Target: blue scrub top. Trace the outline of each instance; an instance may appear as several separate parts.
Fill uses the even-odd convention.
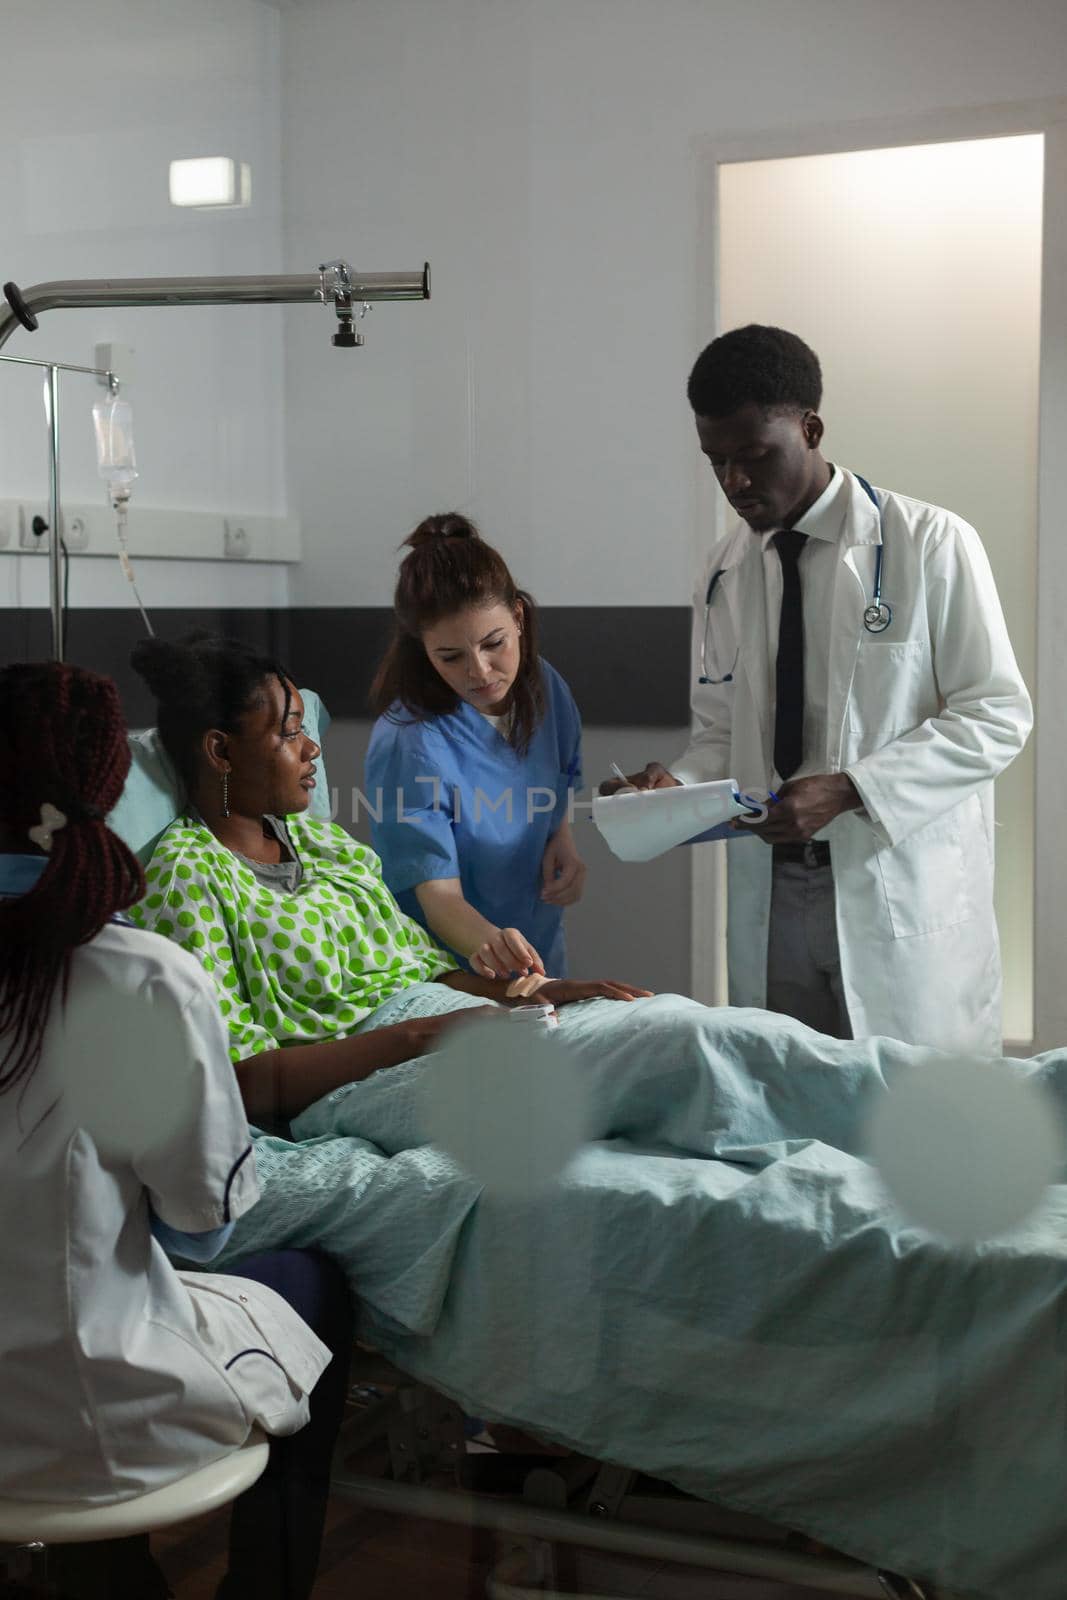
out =
[[[494,925],[516,927],[536,947],[550,976],[566,975],[566,952],[561,909],[541,902],[541,863],[548,842],[567,816],[570,792],[581,787],[581,723],[568,686],[549,664],[541,662],[547,708],[524,757],[516,753],[495,726],[465,701],[454,712],[419,722],[391,719],[408,715],[398,706],[375,723],[365,767],[365,791],[372,818],[373,847],[381,859],[385,880],[405,911],[427,927],[413,890],[415,885],[434,878],[460,878],[464,898]]]

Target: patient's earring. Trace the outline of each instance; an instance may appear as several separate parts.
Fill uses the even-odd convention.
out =
[[[230,812],[228,794],[228,785],[229,775],[228,771],[223,771],[221,778],[222,799],[221,808],[221,813],[224,818],[229,818]]]

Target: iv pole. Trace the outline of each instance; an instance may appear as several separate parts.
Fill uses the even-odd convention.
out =
[[[115,374],[109,370],[26,358],[0,355],[1,362],[38,367],[45,370],[45,408],[49,431],[49,455],[50,463],[49,486],[49,564],[53,659],[63,661],[65,643],[60,568],[61,545],[59,515],[59,396],[58,373],[62,371],[89,374],[106,380],[110,393],[116,393],[119,385]]]
[[[13,281],[2,286],[7,305],[0,307],[0,348],[19,325],[31,332],[38,328],[38,313],[53,309],[86,307],[309,303],[334,306],[338,324],[330,342],[341,348],[358,348],[365,340],[353,327],[356,301],[362,316],[374,302],[430,299],[429,262],[420,271],[355,274],[347,262],[339,259],[322,264],[316,274],[45,281],[21,291]],[[105,378],[113,391],[116,385],[114,374],[94,368],[0,356],[1,361],[14,361],[47,369],[46,400],[49,424],[50,468],[50,590],[53,659],[62,662],[64,649],[60,561],[58,371],[87,372]]]

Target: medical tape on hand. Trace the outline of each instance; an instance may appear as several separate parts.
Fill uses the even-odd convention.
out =
[[[532,974],[525,977],[518,978],[510,982],[505,991],[505,997],[510,999],[521,998],[526,998],[533,994],[545,984],[550,981],[548,977],[543,975]]]

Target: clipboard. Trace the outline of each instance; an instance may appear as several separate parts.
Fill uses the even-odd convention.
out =
[[[649,790],[623,789],[610,796],[595,796],[592,809],[593,820],[612,853],[622,861],[641,862],[652,860],[677,846],[720,839],[735,840],[745,835],[729,826],[735,818],[758,816],[761,808],[742,795],[732,778],[709,783],[673,786]]]

